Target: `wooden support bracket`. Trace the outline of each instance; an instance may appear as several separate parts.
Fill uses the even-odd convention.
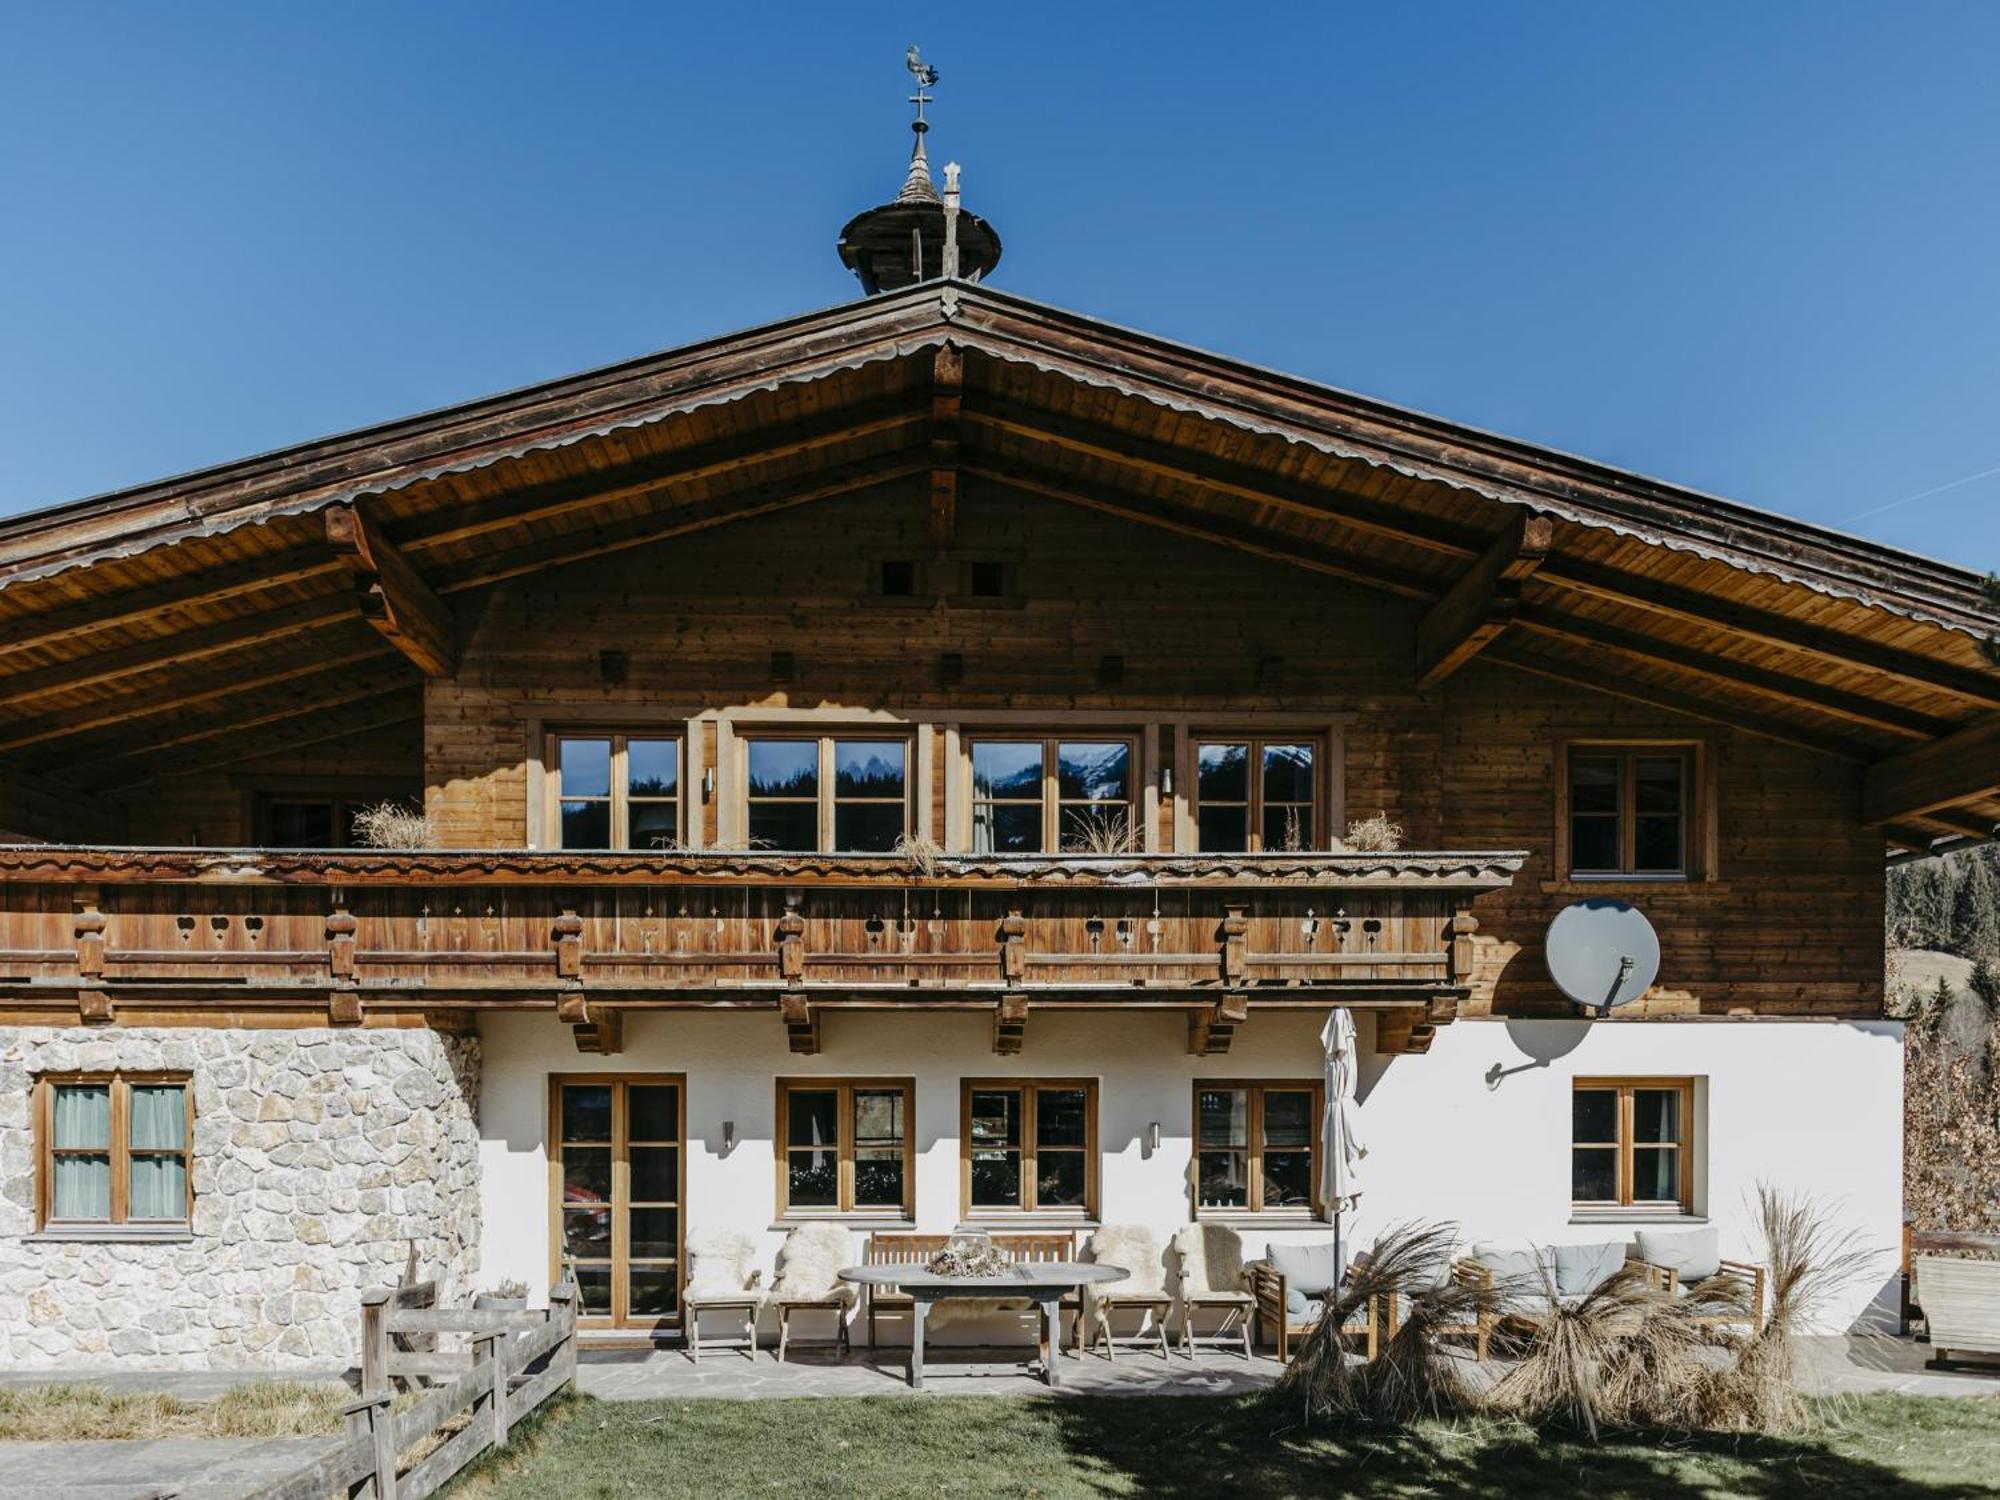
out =
[[[807,996],[788,994],[780,997],[780,1009],[791,1052],[802,1055],[815,1055],[820,1051],[819,1010]]]
[[[1436,1026],[1412,1010],[1397,1009],[1377,1012],[1375,1050],[1379,1056],[1421,1055],[1427,1052],[1435,1038]]]
[[[1474,938],[1480,924],[1468,907],[1459,906],[1448,924],[1448,973],[1453,983],[1462,985],[1468,983],[1476,961],[1476,945]]]
[[[998,1055],[1019,1055],[1023,1049],[1028,1011],[1026,996],[1009,994],[1001,997],[995,1009],[993,1032],[993,1052]]]
[[[104,985],[107,920],[101,909],[98,887],[92,885],[79,885],[72,890],[73,929],[79,985],[77,998],[80,1019],[87,1024],[110,1024],[115,1018],[112,1000]]]
[[[428,677],[450,677],[456,669],[458,657],[452,613],[403,555],[382,536],[355,504],[330,506],[323,515],[326,541],[353,574],[362,617]]]
[[[1189,1013],[1189,1055],[1214,1056],[1227,1054],[1232,1042],[1235,1028],[1247,1021],[1248,997],[1243,994],[1229,994],[1211,1006],[1204,1006]]]
[[[552,937],[556,951],[557,971],[559,979],[580,981],[582,974],[583,946],[582,942],[583,922],[577,910],[564,908],[552,925]]]
[[[1027,929],[1026,919],[1019,909],[1010,909],[1000,923],[998,933],[1000,949],[1002,979],[1009,984],[1020,984],[1025,976],[1025,940]]]
[[[624,1050],[623,1014],[621,1010],[587,1007],[590,1018],[586,1023],[572,1025],[572,1031],[578,1053],[593,1055],[616,1055]]]
[[[777,943],[777,960],[780,978],[789,985],[803,981],[805,962],[804,939],[806,928],[804,919],[797,909],[797,898],[788,894],[785,899],[785,910],[776,923]]]
[[[325,930],[328,952],[328,967],[332,986],[328,999],[328,1021],[331,1026],[359,1026],[364,1020],[363,1007],[356,987],[356,934],[359,923],[338,899],[335,908],[326,919]]]
[[[1221,971],[1223,983],[1233,985],[1245,983],[1247,975],[1247,939],[1248,929],[1247,906],[1239,904],[1226,904],[1224,918],[1218,930],[1221,947]]]
[[[1523,513],[1517,515],[1451,590],[1419,621],[1414,642],[1419,686],[1428,688],[1443,682],[1511,624],[1519,609],[1522,582],[1538,569],[1552,547],[1555,523],[1548,515]]]

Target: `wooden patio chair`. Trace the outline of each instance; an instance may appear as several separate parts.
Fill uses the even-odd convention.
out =
[[[839,1224],[808,1224],[791,1230],[778,1254],[778,1277],[769,1298],[779,1317],[778,1361],[784,1362],[789,1348],[789,1325],[794,1313],[802,1311],[830,1311],[835,1319],[834,1337],[827,1341],[843,1356],[851,1349],[847,1314],[857,1300],[857,1287],[839,1280],[836,1272],[853,1261],[852,1233]]]
[[[1253,1358],[1252,1331],[1256,1308],[1243,1261],[1241,1236],[1225,1225],[1195,1223],[1178,1230],[1172,1242],[1181,1312],[1180,1351],[1192,1361],[1197,1347],[1230,1348],[1240,1343],[1245,1360]],[[1220,1312],[1219,1325],[1205,1335],[1193,1331],[1197,1312]]]
[[[898,1233],[871,1233],[864,1248],[863,1263],[867,1265],[894,1265],[921,1268],[948,1245],[948,1234]],[[877,1344],[877,1320],[880,1315],[913,1316],[913,1300],[895,1287],[871,1286],[867,1290],[866,1313],[868,1343],[872,1347]]]
[[[1129,1350],[1140,1348],[1147,1322],[1151,1322],[1154,1340],[1163,1360],[1172,1358],[1165,1331],[1172,1300],[1166,1289],[1163,1260],[1152,1229],[1137,1225],[1106,1225],[1093,1232],[1087,1246],[1092,1262],[1121,1267],[1129,1273],[1126,1281],[1085,1286],[1082,1302],[1088,1342],[1093,1351],[1101,1339],[1108,1359],[1115,1361],[1120,1340],[1111,1326],[1113,1312],[1137,1311],[1143,1315],[1139,1330],[1124,1341]]]
[[[1244,1267],[1253,1304],[1251,1319],[1251,1342],[1260,1343],[1267,1331],[1273,1336],[1280,1364],[1288,1363],[1294,1344],[1302,1341],[1318,1323],[1318,1307],[1324,1306],[1324,1295],[1307,1299],[1309,1313],[1294,1314],[1287,1278],[1269,1259],[1258,1259]],[[1359,1340],[1364,1356],[1373,1359],[1388,1331],[1383,1326],[1384,1311],[1373,1298],[1338,1333],[1343,1341]],[[1356,1264],[1365,1262],[1367,1252],[1356,1253]]]

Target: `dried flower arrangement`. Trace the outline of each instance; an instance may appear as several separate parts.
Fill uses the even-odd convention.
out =
[[[935,1275],[952,1278],[972,1279],[998,1277],[1010,1270],[1013,1263],[1005,1252],[990,1244],[950,1246],[932,1257],[926,1265],[926,1270]]]

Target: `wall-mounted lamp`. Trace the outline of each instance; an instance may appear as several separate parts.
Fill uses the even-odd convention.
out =
[[[1174,788],[1173,768],[1169,765],[1161,768],[1161,789],[1162,795],[1172,797]]]
[[[704,799],[713,799],[716,781],[714,767],[704,769],[701,785]]]
[[[1146,1135],[1147,1148],[1149,1152],[1157,1152],[1161,1145],[1161,1125],[1157,1120],[1148,1124]]]
[[[725,1120],[722,1125],[722,1136],[723,1150],[725,1154],[733,1150],[735,1142],[735,1129],[733,1120]]]

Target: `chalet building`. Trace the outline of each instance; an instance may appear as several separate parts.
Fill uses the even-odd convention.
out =
[[[1997,625],[1969,572],[1123,329],[989,288],[999,236],[934,188],[920,138],[904,191],[841,238],[867,294],[842,306],[577,376],[0,523],[0,1365],[312,1365],[352,1354],[356,1291],[396,1276],[410,1244],[448,1292],[571,1271],[606,1338],[677,1334],[689,1233],[741,1230],[770,1258],[788,1226],[830,1217],[864,1232],[900,1228],[1236,1225],[1248,1245],[1320,1239],[1321,1028],[1336,1005],[1358,1020],[1364,1187],[1351,1237],[1412,1217],[1456,1220],[1469,1240],[1580,1242],[1690,1221],[1718,1226],[1725,1254],[1751,1251],[1748,1196],[1761,1179],[1815,1195],[1884,1247],[1900,1226],[1901,1028],[1883,1015],[1884,854],[1986,836],[2000,818],[2000,674],[1982,647]],[[1565,907],[1611,897],[1636,905],[1659,936],[1657,981],[1606,1018],[1582,1010],[1550,981],[1543,940]],[[361,846],[354,814],[387,799],[422,809],[416,848]]]

